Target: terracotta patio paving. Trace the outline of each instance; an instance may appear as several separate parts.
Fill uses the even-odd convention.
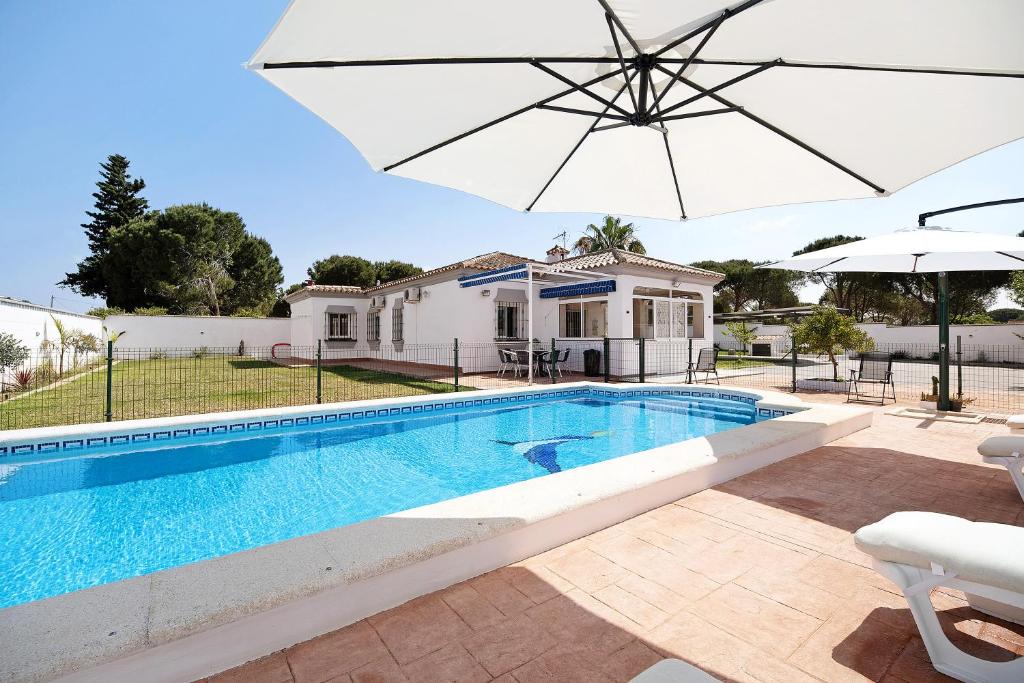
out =
[[[209,679],[218,683],[410,681],[624,681],[666,656],[686,659],[724,681],[950,681],[932,669],[905,602],[894,586],[870,569],[867,558],[852,545],[852,531],[895,510],[920,509],[1024,526],[1024,508],[1005,471],[981,464],[974,447],[988,434],[1007,432],[1003,424],[940,425],[877,414],[873,428],[686,498],[532,558],[459,584]],[[932,594],[947,630],[958,644],[979,656],[1003,660],[1024,653],[1024,629],[972,611],[957,592],[943,589]]]

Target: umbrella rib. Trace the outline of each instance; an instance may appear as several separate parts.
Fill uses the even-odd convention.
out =
[[[625,72],[626,66],[622,51],[618,39],[611,14],[606,13],[606,20],[614,45],[621,69]],[[636,97],[631,84],[631,79],[627,79],[627,87],[634,110],[638,112],[638,106]]]
[[[613,109],[622,115],[628,117],[631,113],[607,100],[554,70],[538,62],[533,62],[532,65],[544,72],[568,85],[579,92],[588,96],[604,105]]]
[[[765,71],[777,64],[774,62],[768,62],[760,65],[754,69],[745,73],[735,77],[686,99],[663,110],[661,114],[667,114],[699,100],[712,95],[717,92]],[[681,79],[681,75],[677,74],[673,74],[673,81]]]
[[[690,65],[721,25],[730,15],[730,11],[726,10],[719,17],[710,27],[710,28],[696,47],[691,53],[683,62],[677,71],[676,76],[681,76]],[[649,114],[654,111],[656,107],[677,81],[674,77],[669,82],[665,89],[656,97],[654,102],[648,111]]]
[[[659,116],[654,119],[656,121],[662,121],[679,120],[733,112],[740,111],[743,107],[726,107],[722,108],[702,111],[668,116]]]
[[[734,16],[763,2],[765,0],[748,0],[748,1],[730,10],[726,10],[723,15],[712,20],[664,46],[654,53],[654,57],[659,57],[666,52],[674,48],[701,33],[709,28],[717,22],[724,18]]]
[[[665,127],[661,130],[667,156],[680,209],[680,216],[681,220],[686,220],[686,214],[676,171],[668,139],[668,131]],[[651,92],[655,94],[654,106],[660,119],[662,112],[658,103],[657,91],[650,70],[647,70],[646,74]]]
[[[525,210],[529,212],[552,183],[557,176],[567,164],[591,133],[596,130],[602,118],[598,117],[570,151],[560,164]],[[627,86],[623,86],[616,94],[612,100],[613,102],[619,98]],[[627,85],[632,81],[636,74],[635,71],[627,77]],[[607,109],[602,114],[603,117],[606,113]],[[627,124],[615,124],[618,126]]]
[[[605,111],[600,112],[596,111],[591,111],[545,104],[546,105],[538,105],[538,109],[581,115],[600,118],[602,117],[627,122],[628,124],[629,118],[623,116],[606,113],[607,107]]]
[[[589,64],[613,64],[619,61],[614,57],[441,57],[437,58],[414,58],[340,61],[330,60],[271,62],[256,66],[265,70],[284,69],[354,67],[391,66],[502,64],[526,64],[534,62],[548,63]]]
[[[632,125],[631,123],[627,122],[622,122],[618,123],[602,126],[594,127],[593,132],[597,132],[614,129],[627,126]]]
[[[913,67],[905,66],[891,66],[855,64],[837,64],[806,62],[793,62],[780,59],[773,62],[778,67],[836,70],[846,70],[876,72],[963,76],[1006,78],[1024,78],[1024,72],[970,71],[946,68]],[[695,58],[692,63],[700,65],[723,66],[755,66],[767,63],[762,61],[715,59],[707,59]],[[661,63],[675,63],[685,60],[667,59],[659,59]]]
[[[710,93],[709,97],[727,107],[737,107],[737,112],[808,152],[871,188],[879,194],[886,194],[886,190],[827,155],[778,127],[772,124],[742,107],[715,93]],[[707,89],[681,76],[677,80],[699,92],[706,92]],[[674,75],[662,66],[656,65],[658,69],[669,75]]]
[[[637,42],[628,31],[623,23],[608,3],[607,0],[597,0],[605,12],[615,24],[638,56],[642,51]]]
[[[560,92],[492,120],[474,128],[447,139],[387,166],[383,167],[382,171],[387,172],[401,165],[451,144],[481,131],[556,100],[570,94],[576,90],[571,89]],[[600,82],[623,73],[619,68],[607,74],[601,75],[582,84],[586,87]]]

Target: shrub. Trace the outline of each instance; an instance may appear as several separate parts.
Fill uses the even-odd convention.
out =
[[[19,391],[24,391],[30,388],[35,378],[35,372],[30,368],[22,368],[17,370],[13,374],[14,383]]]
[[[237,354],[239,357],[243,357],[245,354],[245,345],[244,340],[240,340],[238,347]]]
[[[807,348],[812,354],[827,356],[833,367],[833,381],[839,382],[837,356],[848,350],[860,352],[872,350],[874,346],[874,340],[857,326],[854,318],[840,313],[834,307],[819,305],[814,307],[814,312],[792,327],[794,341],[798,346]]]
[[[0,333],[0,373],[9,368],[13,368],[22,364],[29,356],[29,349],[20,343],[12,334],[4,333]]]
[[[740,343],[742,347],[742,351],[745,353],[749,344],[756,338],[756,327],[749,327],[746,322],[740,321],[733,321],[725,323],[727,334],[733,337],[736,341]]]
[[[984,350],[979,350],[976,355],[975,362],[980,363],[985,363],[990,362]]]
[[[151,352],[149,356],[149,360],[160,360],[168,358],[168,354],[164,351],[160,350],[156,350]]]
[[[157,306],[149,306],[147,307],[141,307],[137,308],[132,311],[132,315],[151,316],[163,316],[168,314],[168,308]]]
[[[193,358],[198,359],[205,359],[209,354],[209,348],[204,346],[194,350],[192,354]]]
[[[112,315],[122,315],[126,313],[126,311],[118,307],[97,307],[89,310],[85,314],[103,319],[104,319]]]

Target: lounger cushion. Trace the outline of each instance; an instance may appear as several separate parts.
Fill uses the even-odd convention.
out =
[[[719,679],[713,677],[696,667],[677,659],[666,659],[654,665],[633,678],[631,683],[720,683]]]
[[[1009,428],[1013,430],[1024,430],[1024,414],[1020,414],[1012,416],[1007,419],[1006,423]]]
[[[985,439],[978,447],[978,451],[982,456],[993,457],[1006,457],[1011,456],[1015,453],[1024,453],[1024,436],[1012,435],[1005,436],[995,436]]]
[[[1024,593],[1024,528],[1008,525],[970,521],[957,517],[930,512],[906,511],[891,514],[880,521],[862,528],[855,535],[855,543],[861,550],[879,560],[904,564],[930,570],[932,562],[957,574],[958,578],[986,585]]]

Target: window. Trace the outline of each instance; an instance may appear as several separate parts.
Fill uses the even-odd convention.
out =
[[[396,305],[392,310],[392,342],[398,342],[403,341],[403,308]]]
[[[496,339],[524,339],[526,335],[525,327],[526,321],[526,304],[520,302],[502,301],[496,301],[497,310]]]
[[[367,341],[380,341],[380,329],[381,323],[379,310],[370,310],[367,314]]]
[[[355,340],[355,313],[337,313],[327,312],[326,336],[327,340]]]
[[[607,299],[578,299],[573,301],[567,300],[559,304],[559,336],[564,338],[603,337],[607,335]]]

